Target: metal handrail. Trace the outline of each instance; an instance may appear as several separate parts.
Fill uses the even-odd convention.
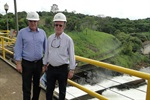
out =
[[[102,67],[106,69],[106,68],[112,70],[123,73],[135,76],[148,80],[148,83],[146,95],[146,100],[150,100],[150,74],[143,72],[138,71],[131,69],[126,68],[119,66],[106,63],[95,60],[82,57],[78,56],[76,56],[76,60],[90,64],[100,67]]]
[[[9,44],[10,46],[11,42],[10,42],[11,40],[14,44],[15,43],[15,39],[11,39],[7,37],[1,36],[0,35],[1,44],[0,49],[2,49],[2,55],[3,59],[6,59],[6,52],[7,52],[13,55],[13,52],[5,48],[5,43]],[[4,40],[9,40],[7,42]]]

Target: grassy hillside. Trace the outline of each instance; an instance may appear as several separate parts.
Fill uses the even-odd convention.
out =
[[[89,30],[85,30],[87,31],[80,32],[76,32],[66,33],[73,38],[75,46],[75,53],[76,55],[85,57],[94,59],[99,60],[101,60],[111,57],[118,52],[120,45],[121,44],[119,40],[112,35],[102,32],[100,32]]]
[[[67,34],[73,38],[75,46],[75,54],[79,56],[83,56],[84,57],[102,61],[117,65],[124,67],[136,69],[138,69],[135,67],[140,65],[142,67],[141,65],[144,64],[146,67],[148,63],[148,61],[147,57],[143,55],[138,52],[132,53],[131,55],[127,55],[122,53],[122,50],[125,49],[119,40],[114,36],[113,35],[102,32],[93,31],[91,30],[86,30],[88,31],[78,32],[66,32]]]

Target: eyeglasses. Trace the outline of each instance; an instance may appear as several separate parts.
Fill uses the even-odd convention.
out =
[[[38,21],[29,20],[29,22],[34,22],[34,23]]]
[[[59,27],[57,26],[61,27],[64,25],[58,24],[54,24],[55,27]]]
[[[61,43],[61,42],[60,38],[59,40],[53,39],[53,41],[51,43],[51,47],[55,48],[59,48]],[[58,41],[59,41],[59,42],[58,43]]]

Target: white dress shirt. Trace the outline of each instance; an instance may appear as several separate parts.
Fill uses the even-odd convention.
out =
[[[63,32],[59,37],[58,36],[57,38],[55,33],[49,36],[48,38],[47,49],[43,59],[43,63],[44,65],[49,64],[51,64],[53,66],[59,66],[65,64],[69,64],[70,69],[75,69],[75,60],[74,45],[73,41],[70,36],[69,36]]]

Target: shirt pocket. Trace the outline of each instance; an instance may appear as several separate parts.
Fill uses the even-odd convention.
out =
[[[67,46],[68,45],[61,45],[59,49],[59,51],[58,51],[61,56],[67,56],[68,55]]]

